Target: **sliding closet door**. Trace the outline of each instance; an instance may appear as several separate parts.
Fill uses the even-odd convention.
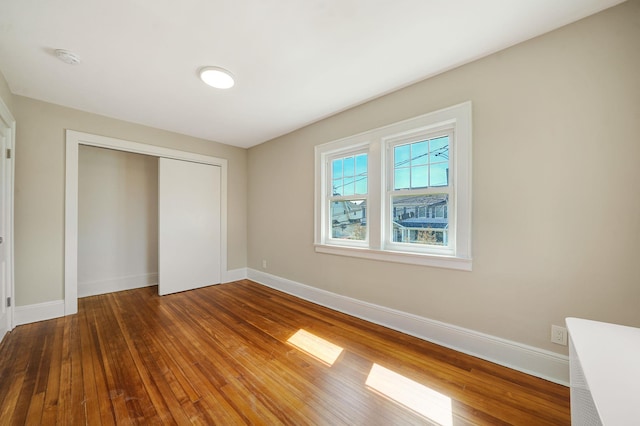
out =
[[[159,158],[159,165],[159,294],[163,295],[220,283],[221,279],[220,250],[220,223],[221,219],[220,194],[220,167],[216,166],[171,159]]]

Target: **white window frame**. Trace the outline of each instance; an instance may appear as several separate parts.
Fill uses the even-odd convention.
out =
[[[449,195],[448,207],[455,213],[455,176],[456,170],[455,153],[452,148],[455,143],[455,123],[447,123],[446,125],[424,129],[399,136],[394,136],[383,139],[386,151],[386,187],[385,200],[388,213],[384,226],[385,243],[384,247],[389,251],[451,256],[455,255],[456,238],[455,215],[449,215],[449,222],[455,225],[447,230],[450,244],[446,247],[438,246],[426,246],[419,244],[393,242],[393,207],[392,200],[393,196],[400,196],[423,195],[445,193]],[[393,150],[397,146],[430,139],[437,135],[448,135],[450,143],[449,166],[450,174],[448,187],[429,187],[418,189],[395,189],[394,174],[395,168]]]
[[[367,181],[367,194],[357,194],[337,197],[333,195],[332,176],[331,164],[333,160],[351,156],[355,157],[360,154],[364,153],[368,154],[368,146],[361,146],[355,149],[349,149],[337,151],[326,157],[326,168],[327,184],[325,188],[325,204],[327,219],[323,222],[326,227],[324,232],[325,238],[329,245],[352,246],[365,248],[369,246],[369,227],[367,224],[367,232],[364,240],[354,240],[335,238],[332,237],[331,203],[335,201],[348,201],[364,199],[368,205],[368,201],[370,189]]]
[[[472,267],[471,247],[472,107],[471,102],[464,103],[321,145],[315,146],[315,235],[314,242],[316,252],[401,263],[440,267],[470,271]],[[420,244],[393,243],[392,209],[391,200],[392,195],[413,194],[416,190],[393,190],[392,146],[409,141],[417,136],[431,134],[445,129],[452,130],[449,151],[449,189],[443,192],[441,187],[429,188],[422,192],[450,193],[448,210],[450,246],[446,247]],[[362,152],[368,152],[367,236],[366,241],[344,240],[337,241],[331,237],[329,190],[331,190],[330,159]]]

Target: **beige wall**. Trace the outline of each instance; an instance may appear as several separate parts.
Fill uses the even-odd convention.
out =
[[[109,290],[107,283],[142,286],[148,283],[157,283],[158,263],[158,161],[156,157],[81,145],[79,149],[78,172],[78,292],[83,295],[82,289],[87,288],[90,293],[97,291],[104,292]]]
[[[248,268],[261,269],[262,258],[268,260],[268,273],[340,294],[561,353],[567,349],[549,342],[550,324],[563,324],[565,316],[576,316],[640,326],[640,269],[638,265],[640,242],[640,77],[640,1],[629,2],[574,24],[383,97],[249,150]],[[314,145],[330,141],[469,100],[473,101],[473,272],[467,272],[356,259],[313,252]]]
[[[63,287],[64,243],[64,189],[65,129],[69,129],[228,159],[228,269],[243,268],[246,264],[246,231],[247,151],[243,149],[134,124],[18,96],[13,96],[13,112],[17,122],[16,174],[15,191],[15,276],[16,304],[20,306],[62,299],[64,295]]]

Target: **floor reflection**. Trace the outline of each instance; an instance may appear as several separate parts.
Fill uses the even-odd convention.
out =
[[[329,366],[333,365],[342,352],[343,348],[330,342],[303,329],[299,329],[295,334],[290,337],[287,341],[300,350],[308,354]]]
[[[428,387],[374,363],[366,381],[366,385],[373,390],[394,401],[406,407],[432,421],[445,426],[449,426],[453,424],[452,408],[452,399]]]

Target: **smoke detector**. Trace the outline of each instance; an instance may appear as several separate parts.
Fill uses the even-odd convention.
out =
[[[70,65],[75,65],[81,62],[80,57],[74,53],[70,51],[63,49],[56,49],[54,53],[55,53],[56,57],[62,61]]]

